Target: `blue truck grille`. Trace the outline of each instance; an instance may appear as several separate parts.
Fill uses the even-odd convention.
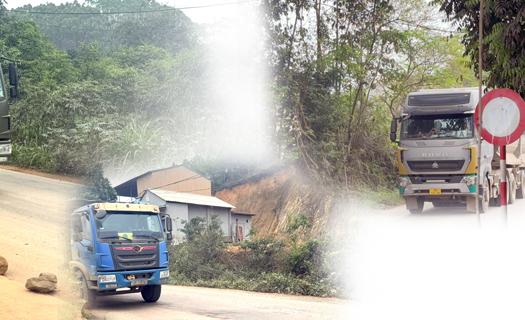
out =
[[[121,245],[112,245],[111,249],[115,266],[115,270],[134,270],[148,268],[159,268],[159,249],[158,244],[123,244]]]

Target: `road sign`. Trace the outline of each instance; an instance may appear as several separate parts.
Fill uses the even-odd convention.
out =
[[[481,136],[488,142],[497,146],[503,146],[511,144],[521,136],[525,130],[525,102],[518,93],[509,89],[496,89],[489,92],[482,97],[482,115],[483,123]],[[476,128],[478,127],[479,119],[479,108],[476,108],[475,117]]]

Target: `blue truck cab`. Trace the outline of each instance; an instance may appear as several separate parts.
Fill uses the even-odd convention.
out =
[[[155,302],[160,298],[162,284],[167,284],[169,279],[168,263],[169,259],[167,248],[166,233],[171,234],[171,219],[161,219],[159,207],[154,205],[127,203],[93,203],[74,210],[71,217],[71,252],[72,258],[69,264],[70,268],[80,282],[80,288],[83,299],[90,305],[94,304],[98,296],[132,293],[140,292],[145,302]]]

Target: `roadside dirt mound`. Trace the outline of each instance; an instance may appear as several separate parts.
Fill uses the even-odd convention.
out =
[[[57,298],[52,294],[40,294],[31,292],[26,289],[23,284],[10,280],[3,276],[0,276],[0,295],[1,299],[0,314],[0,319],[10,319],[14,320],[25,319],[32,320],[36,319],[43,320],[58,320],[82,319],[78,307],[63,301]]]
[[[344,205],[341,197],[336,195],[333,191],[308,178],[293,167],[289,167],[280,171],[269,177],[232,188],[219,191],[214,196],[237,207],[234,211],[253,213],[257,214],[253,218],[253,225],[261,236],[271,235],[276,236],[286,233],[290,224],[301,215],[305,215],[311,225],[307,232],[309,236],[317,237],[324,234],[337,237],[347,236],[350,232],[350,226],[359,205]]]

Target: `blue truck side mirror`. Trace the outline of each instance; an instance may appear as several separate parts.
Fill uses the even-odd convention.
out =
[[[170,216],[166,217],[165,221],[166,225],[166,231],[169,233],[171,233],[172,229],[172,221],[170,217],[168,217]]]

